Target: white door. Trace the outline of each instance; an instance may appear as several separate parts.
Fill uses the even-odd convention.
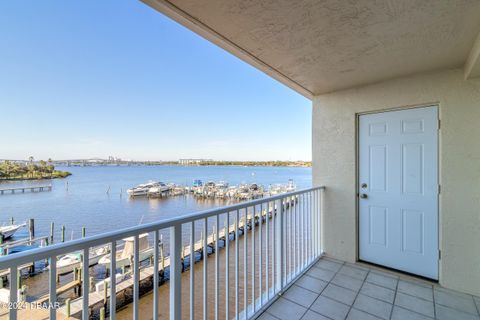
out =
[[[359,119],[359,258],[366,261],[434,279],[438,279],[438,191],[438,111],[436,106],[362,115]]]

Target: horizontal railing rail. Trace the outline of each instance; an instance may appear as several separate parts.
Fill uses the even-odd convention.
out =
[[[0,270],[10,269],[10,304],[14,305],[18,300],[18,267],[35,261],[48,260],[49,264],[48,297],[51,304],[57,301],[57,257],[73,252],[82,252],[81,275],[83,280],[81,284],[82,294],[78,301],[83,319],[90,319],[90,302],[89,263],[90,249],[107,244],[110,249],[110,280],[108,287],[110,304],[104,307],[110,311],[110,319],[115,319],[116,299],[117,241],[133,236],[133,251],[131,268],[133,293],[133,319],[139,319],[139,284],[142,280],[139,236],[145,233],[153,233],[153,253],[151,271],[153,279],[153,318],[157,319],[159,307],[158,295],[159,271],[164,278],[167,270],[170,283],[170,319],[180,319],[182,300],[187,299],[190,304],[190,320],[195,312],[195,254],[199,253],[203,262],[203,304],[203,319],[208,319],[210,314],[217,320],[221,309],[225,319],[236,318],[250,319],[266,307],[281,292],[322,254],[322,206],[325,187],[320,186],[212,209],[123,229],[0,257]],[[181,274],[185,269],[185,262],[188,258],[190,271],[190,297],[182,295],[180,283]],[[170,231],[169,244],[170,254],[168,259],[159,256],[160,231]],[[207,266],[209,262],[208,256],[214,254],[214,291],[209,291]],[[181,240],[189,227],[189,259]],[[196,224],[202,224],[202,240],[195,242]],[[224,251],[222,279],[220,279],[220,249]],[[17,310],[11,306],[9,313],[10,319],[17,319]],[[51,307],[49,315],[52,320],[57,318],[57,310]],[[208,295],[214,297],[213,311],[209,309]],[[219,296],[221,283],[225,290],[222,303]],[[231,292],[229,284],[233,279],[235,292]],[[230,267],[232,254],[235,258],[234,267]],[[213,233],[209,235],[209,226],[213,227]],[[221,227],[221,219],[225,227]]]

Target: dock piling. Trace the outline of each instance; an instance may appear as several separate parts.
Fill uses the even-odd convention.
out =
[[[29,221],[28,225],[29,229],[29,240],[32,241],[35,239],[35,228],[34,219],[30,218]],[[31,266],[29,269],[29,273],[31,274],[35,273],[35,261],[33,261]]]
[[[89,279],[89,283],[90,289],[92,292],[95,287],[95,284],[94,277],[90,276]]]
[[[104,281],[104,304],[106,305],[108,301],[107,295],[109,286],[108,285],[107,281]],[[116,281],[113,278],[113,276],[110,277],[111,281]]]
[[[50,243],[53,244],[54,242],[54,222],[51,222],[50,231]]]
[[[35,238],[35,230],[34,219],[29,219],[29,224],[28,222],[29,230],[29,239],[32,240]]]
[[[163,242],[161,242],[160,246],[160,250],[161,266],[161,270],[164,271],[165,267],[165,262],[164,251],[164,247]]]
[[[71,313],[71,307],[70,302],[71,304],[71,299],[69,298],[67,298],[65,302],[66,304],[66,318],[69,319],[70,319]]]

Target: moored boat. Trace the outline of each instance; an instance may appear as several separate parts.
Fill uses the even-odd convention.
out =
[[[116,264],[117,268],[128,267],[130,266],[133,260],[134,252],[134,237],[129,237],[122,240],[125,242],[123,249],[117,251],[116,258]],[[153,247],[150,247],[148,241],[148,232],[143,234],[139,235],[139,262],[149,259],[153,256]],[[108,269],[111,260],[110,255],[105,255],[99,259],[98,264],[106,266]]]
[[[0,226],[0,237],[3,237],[4,240],[9,238],[13,236],[19,229],[26,226],[26,223],[21,223],[23,224],[14,224],[10,225]]]
[[[71,272],[76,268],[80,268],[82,263],[83,258],[83,254],[80,252],[75,252],[66,255],[57,260],[57,274],[62,275],[67,274]],[[89,267],[93,266],[97,264],[101,258],[109,254],[110,250],[108,245],[99,247],[91,248],[89,254]]]
[[[150,196],[154,196],[161,195],[167,192],[168,192],[171,188],[172,187],[162,182],[158,182],[157,185],[150,187],[147,191],[147,195]]]
[[[146,196],[151,188],[158,187],[160,187],[160,182],[150,181],[144,184],[141,184],[135,187],[131,188],[127,190],[128,195],[133,197],[138,196]]]

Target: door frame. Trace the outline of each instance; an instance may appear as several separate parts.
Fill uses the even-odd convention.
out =
[[[386,266],[374,264],[360,259],[360,218],[359,220],[360,209],[359,205],[360,201],[359,195],[360,177],[360,128],[359,124],[361,115],[375,114],[395,111],[399,111],[429,107],[436,107],[439,124],[441,120],[441,110],[439,101],[435,101],[435,102],[387,108],[374,109],[355,113],[355,195],[355,228],[356,236],[355,261],[378,266],[382,268],[388,269],[422,278],[425,277],[399,270],[390,268]],[[441,257],[440,252],[442,251],[441,242],[442,235],[441,232],[442,217],[441,212],[442,211],[440,199],[441,195],[441,190],[440,188],[437,197],[437,244],[439,252],[439,256],[437,260],[438,276],[438,280],[428,279],[429,280],[440,283],[441,277]],[[441,144],[441,126],[439,125],[437,135],[437,178],[439,189],[442,183],[441,178],[441,164],[440,160]]]

